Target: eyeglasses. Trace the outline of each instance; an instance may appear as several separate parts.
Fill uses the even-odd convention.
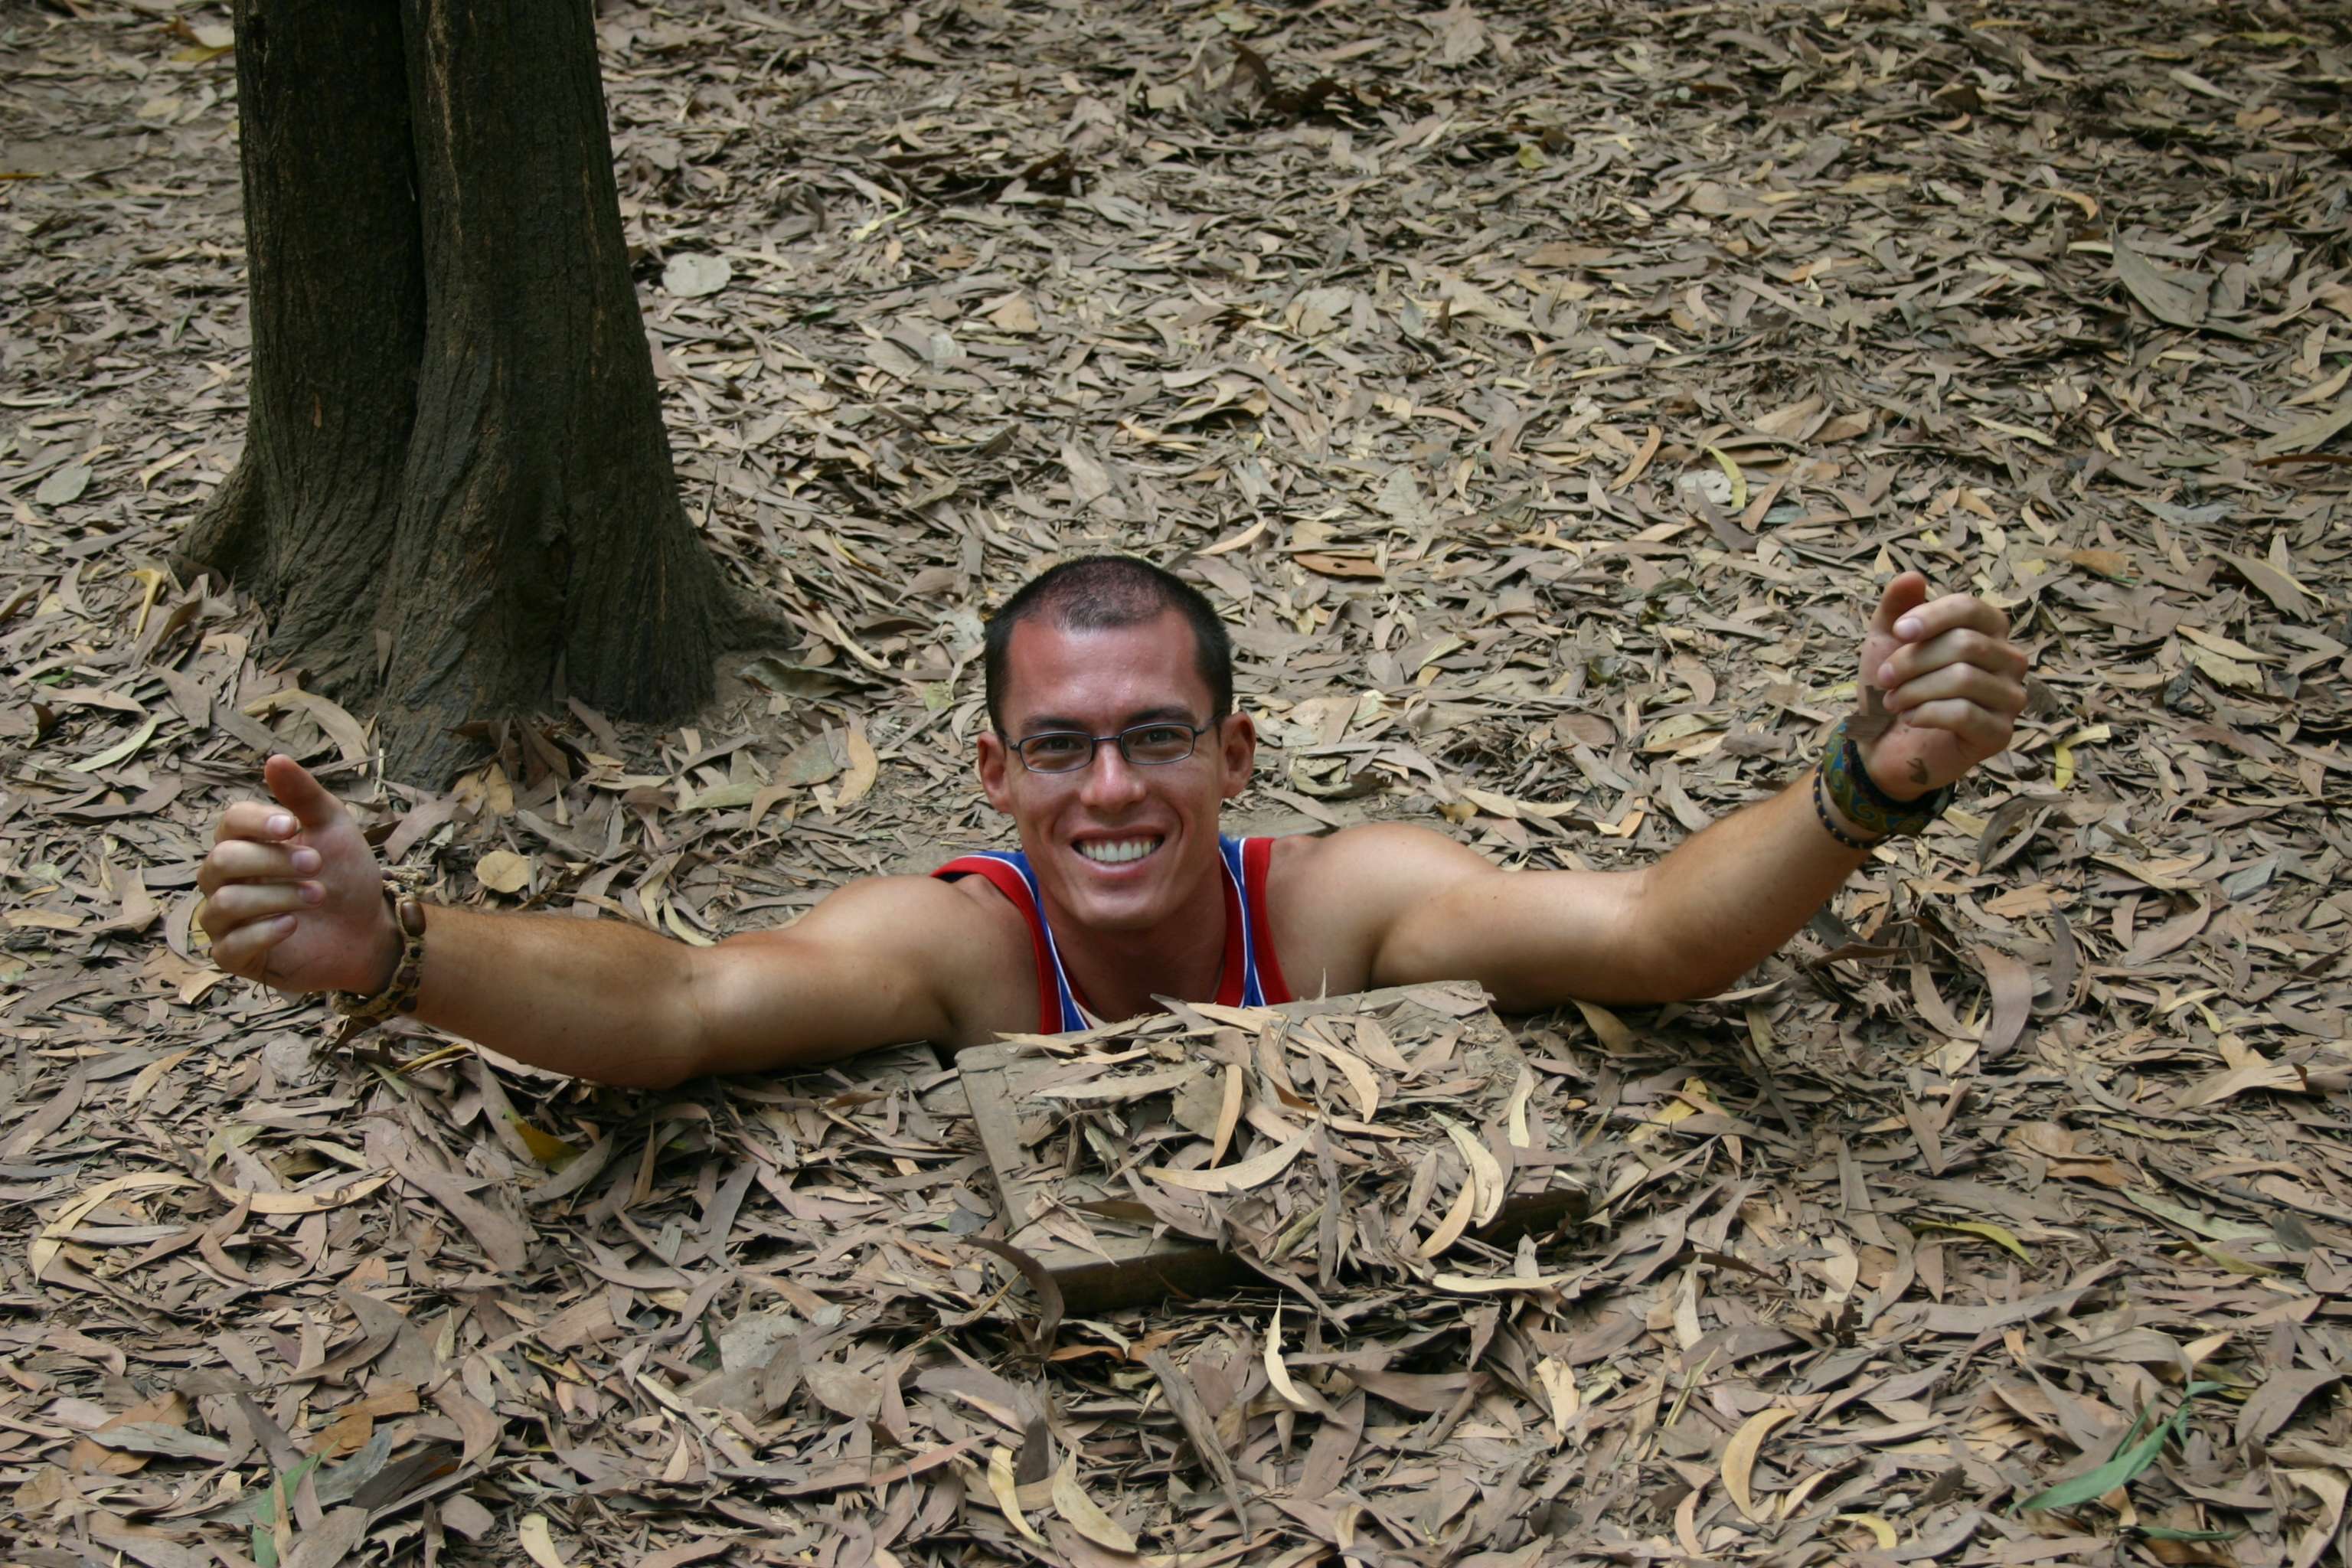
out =
[[[1011,744],[1026,770],[1049,773],[1082,771],[1092,763],[1097,747],[1104,742],[1115,742],[1124,761],[1133,766],[1157,766],[1181,763],[1193,755],[1198,737],[1216,727],[1214,723],[1199,726],[1162,721],[1137,725],[1110,735],[1092,735],[1079,731],[1046,731],[1028,736]]]

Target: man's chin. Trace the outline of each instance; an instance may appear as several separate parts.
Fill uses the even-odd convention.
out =
[[[1124,935],[1150,933],[1164,922],[1165,913],[1155,905],[1149,906],[1134,902],[1123,901],[1115,906],[1082,908],[1073,912],[1082,928],[1097,935]]]
[[[1100,931],[1128,931],[1150,929],[1166,917],[1171,900],[1166,867],[1153,863],[1168,852],[1163,848],[1118,875],[1105,876],[1082,857],[1073,856],[1079,862],[1061,889],[1061,901],[1073,916],[1089,929]]]

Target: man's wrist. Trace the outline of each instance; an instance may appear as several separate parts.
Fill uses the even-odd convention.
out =
[[[1876,847],[1886,837],[1855,822],[1834,805],[1829,797],[1821,770],[1815,769],[1811,777],[1810,792],[1817,820],[1829,837],[1849,850],[1864,854]]]
[[[370,996],[380,994],[393,984],[401,963],[404,943],[392,899],[387,897],[378,900],[382,918],[374,947],[378,957],[371,965],[370,973],[374,977],[360,994]]]
[[[395,1014],[415,1010],[421,990],[425,952],[426,912],[415,890],[421,884],[421,878],[396,871],[387,874],[383,893],[395,951],[388,976],[367,993],[338,992],[331,997],[334,1010],[361,1027]]]
[[[1844,821],[1861,826],[1870,840],[1916,834],[1937,817],[1953,798],[1950,786],[1910,798],[1895,795],[1877,784],[1860,749],[1842,720],[1828,737],[1820,759],[1821,792],[1827,807],[1833,807]],[[1831,826],[1826,809],[1822,813],[1824,826]]]
[[[1931,789],[1923,785],[1907,783],[1891,787],[1877,776],[1865,757],[1863,761],[1862,773],[1872,789],[1885,799],[1906,805],[1913,804],[1932,793]]]

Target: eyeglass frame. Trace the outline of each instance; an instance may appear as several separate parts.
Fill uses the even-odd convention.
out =
[[[1114,742],[1125,764],[1136,767],[1173,766],[1197,756],[1199,737],[1219,728],[1229,714],[1214,718],[1206,724],[1193,725],[1171,719],[1148,720],[1111,733],[1097,735],[1076,730],[1049,730],[1034,732],[1016,741],[999,733],[998,737],[1027,772],[1051,777],[1060,774],[1083,773],[1090,769],[1103,742]],[[1160,729],[1189,730],[1192,745],[1184,755],[1158,762],[1141,761],[1131,755],[1127,737],[1139,731]],[[1066,768],[1038,768],[1030,762],[1024,749],[1030,742],[1054,738],[1085,738],[1090,742],[1085,760]]]

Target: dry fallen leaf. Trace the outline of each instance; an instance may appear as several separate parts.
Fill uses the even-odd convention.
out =
[[[523,891],[530,886],[531,876],[530,865],[528,859],[510,851],[500,849],[484,855],[475,867],[476,879],[486,888],[499,893],[512,894]]]
[[[1109,1518],[1087,1494],[1076,1479],[1076,1456],[1070,1456],[1054,1474],[1051,1498],[1056,1513],[1087,1540],[1118,1552],[1132,1553],[1139,1550],[1134,1536]]]
[[[567,1568],[554,1543],[549,1521],[544,1515],[534,1512],[526,1515],[519,1521],[516,1531],[518,1542],[539,1568]]]
[[[1208,1170],[1180,1170],[1164,1167],[1150,1167],[1146,1173],[1169,1184],[1205,1193],[1242,1192],[1273,1178],[1289,1166],[1309,1142],[1304,1134],[1229,1166]]]
[[[1793,1408],[1775,1406],[1748,1416],[1727,1442],[1721,1464],[1721,1478],[1726,1491],[1745,1519],[1759,1523],[1761,1519],[1751,1492],[1752,1473],[1764,1443],[1779,1426],[1801,1414]]]
[[[843,742],[848,759],[848,764],[835,795],[835,809],[845,810],[863,798],[873,786],[878,774],[878,763],[873,748],[861,729],[854,727],[844,733]]]
[[[1018,1498],[1013,1471],[1013,1457],[1011,1450],[1002,1446],[992,1447],[987,1472],[988,1486],[999,1511],[1024,1539],[1040,1547],[1047,1544],[1028,1521]]]
[[[1264,1342],[1263,1360],[1269,1384],[1278,1396],[1298,1410],[1305,1411],[1328,1412],[1328,1406],[1319,1396],[1299,1387],[1291,1378],[1280,1350],[1281,1330],[1281,1309],[1277,1305],[1268,1324]]]
[[[691,299],[714,294],[726,287],[732,278],[732,269],[726,258],[689,253],[672,257],[663,270],[663,285],[666,291],[679,298]]]
[[[225,1200],[257,1214],[283,1215],[322,1213],[362,1199],[391,1179],[387,1173],[364,1176],[323,1189],[293,1193],[248,1191],[215,1180],[210,1184]]]
[[[2207,311],[2207,280],[2159,270],[2126,243],[2118,232],[2110,240],[2116,273],[2131,294],[2158,320],[2174,326],[2193,329],[2203,323]]]

